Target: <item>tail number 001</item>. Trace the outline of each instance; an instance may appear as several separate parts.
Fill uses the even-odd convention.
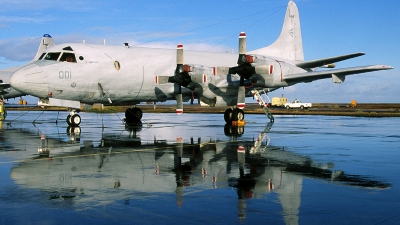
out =
[[[59,79],[71,79],[72,75],[71,71],[59,71]]]

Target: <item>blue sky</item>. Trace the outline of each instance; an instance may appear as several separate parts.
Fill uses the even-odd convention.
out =
[[[247,35],[247,49],[250,50],[267,46],[275,40],[280,32],[288,0],[229,0],[215,1],[205,0],[195,4],[191,1],[180,2],[168,0],[158,1],[78,1],[16,0],[1,0],[0,5],[0,69],[12,67],[26,63],[35,55],[41,36],[46,33],[51,35],[56,43],[86,41],[87,43],[102,44],[105,38],[107,45],[120,45],[128,41],[131,45],[173,48],[179,43],[183,43],[185,48],[206,51],[237,51],[237,35],[244,30]],[[400,2],[396,0],[377,1],[341,0],[296,0],[300,15],[305,60],[310,60],[356,52],[366,52],[365,56],[337,63],[337,68],[376,64],[395,66],[394,70],[349,76],[343,84],[332,84],[330,79],[304,84],[298,84],[288,88],[276,90],[268,95],[271,97],[284,95],[291,100],[295,98],[310,102],[350,102],[353,98],[360,102],[389,102],[400,103],[400,18]]]

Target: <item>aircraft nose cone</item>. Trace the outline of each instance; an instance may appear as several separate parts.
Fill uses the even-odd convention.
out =
[[[22,67],[13,73],[10,79],[10,83],[13,88],[21,92],[38,97],[40,97],[44,94],[47,95],[48,85],[46,77],[41,68],[41,67],[35,64],[29,64],[23,67]]]

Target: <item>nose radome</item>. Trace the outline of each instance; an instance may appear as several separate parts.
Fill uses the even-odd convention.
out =
[[[47,90],[47,82],[44,82],[44,75],[42,70],[38,65],[34,64],[29,64],[27,65],[22,67],[13,73],[11,77],[10,78],[10,83],[13,88],[26,94],[30,94],[36,96],[37,96],[35,92],[38,91],[45,86]]]

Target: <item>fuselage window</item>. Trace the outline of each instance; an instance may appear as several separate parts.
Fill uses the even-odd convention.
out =
[[[62,52],[50,52],[45,56],[44,60],[50,60],[57,61],[61,53]]]
[[[42,60],[46,53],[42,53],[42,54],[39,58],[38,60]]]
[[[75,54],[71,53],[68,53],[64,52],[61,57],[60,60],[62,62],[76,62]]]

